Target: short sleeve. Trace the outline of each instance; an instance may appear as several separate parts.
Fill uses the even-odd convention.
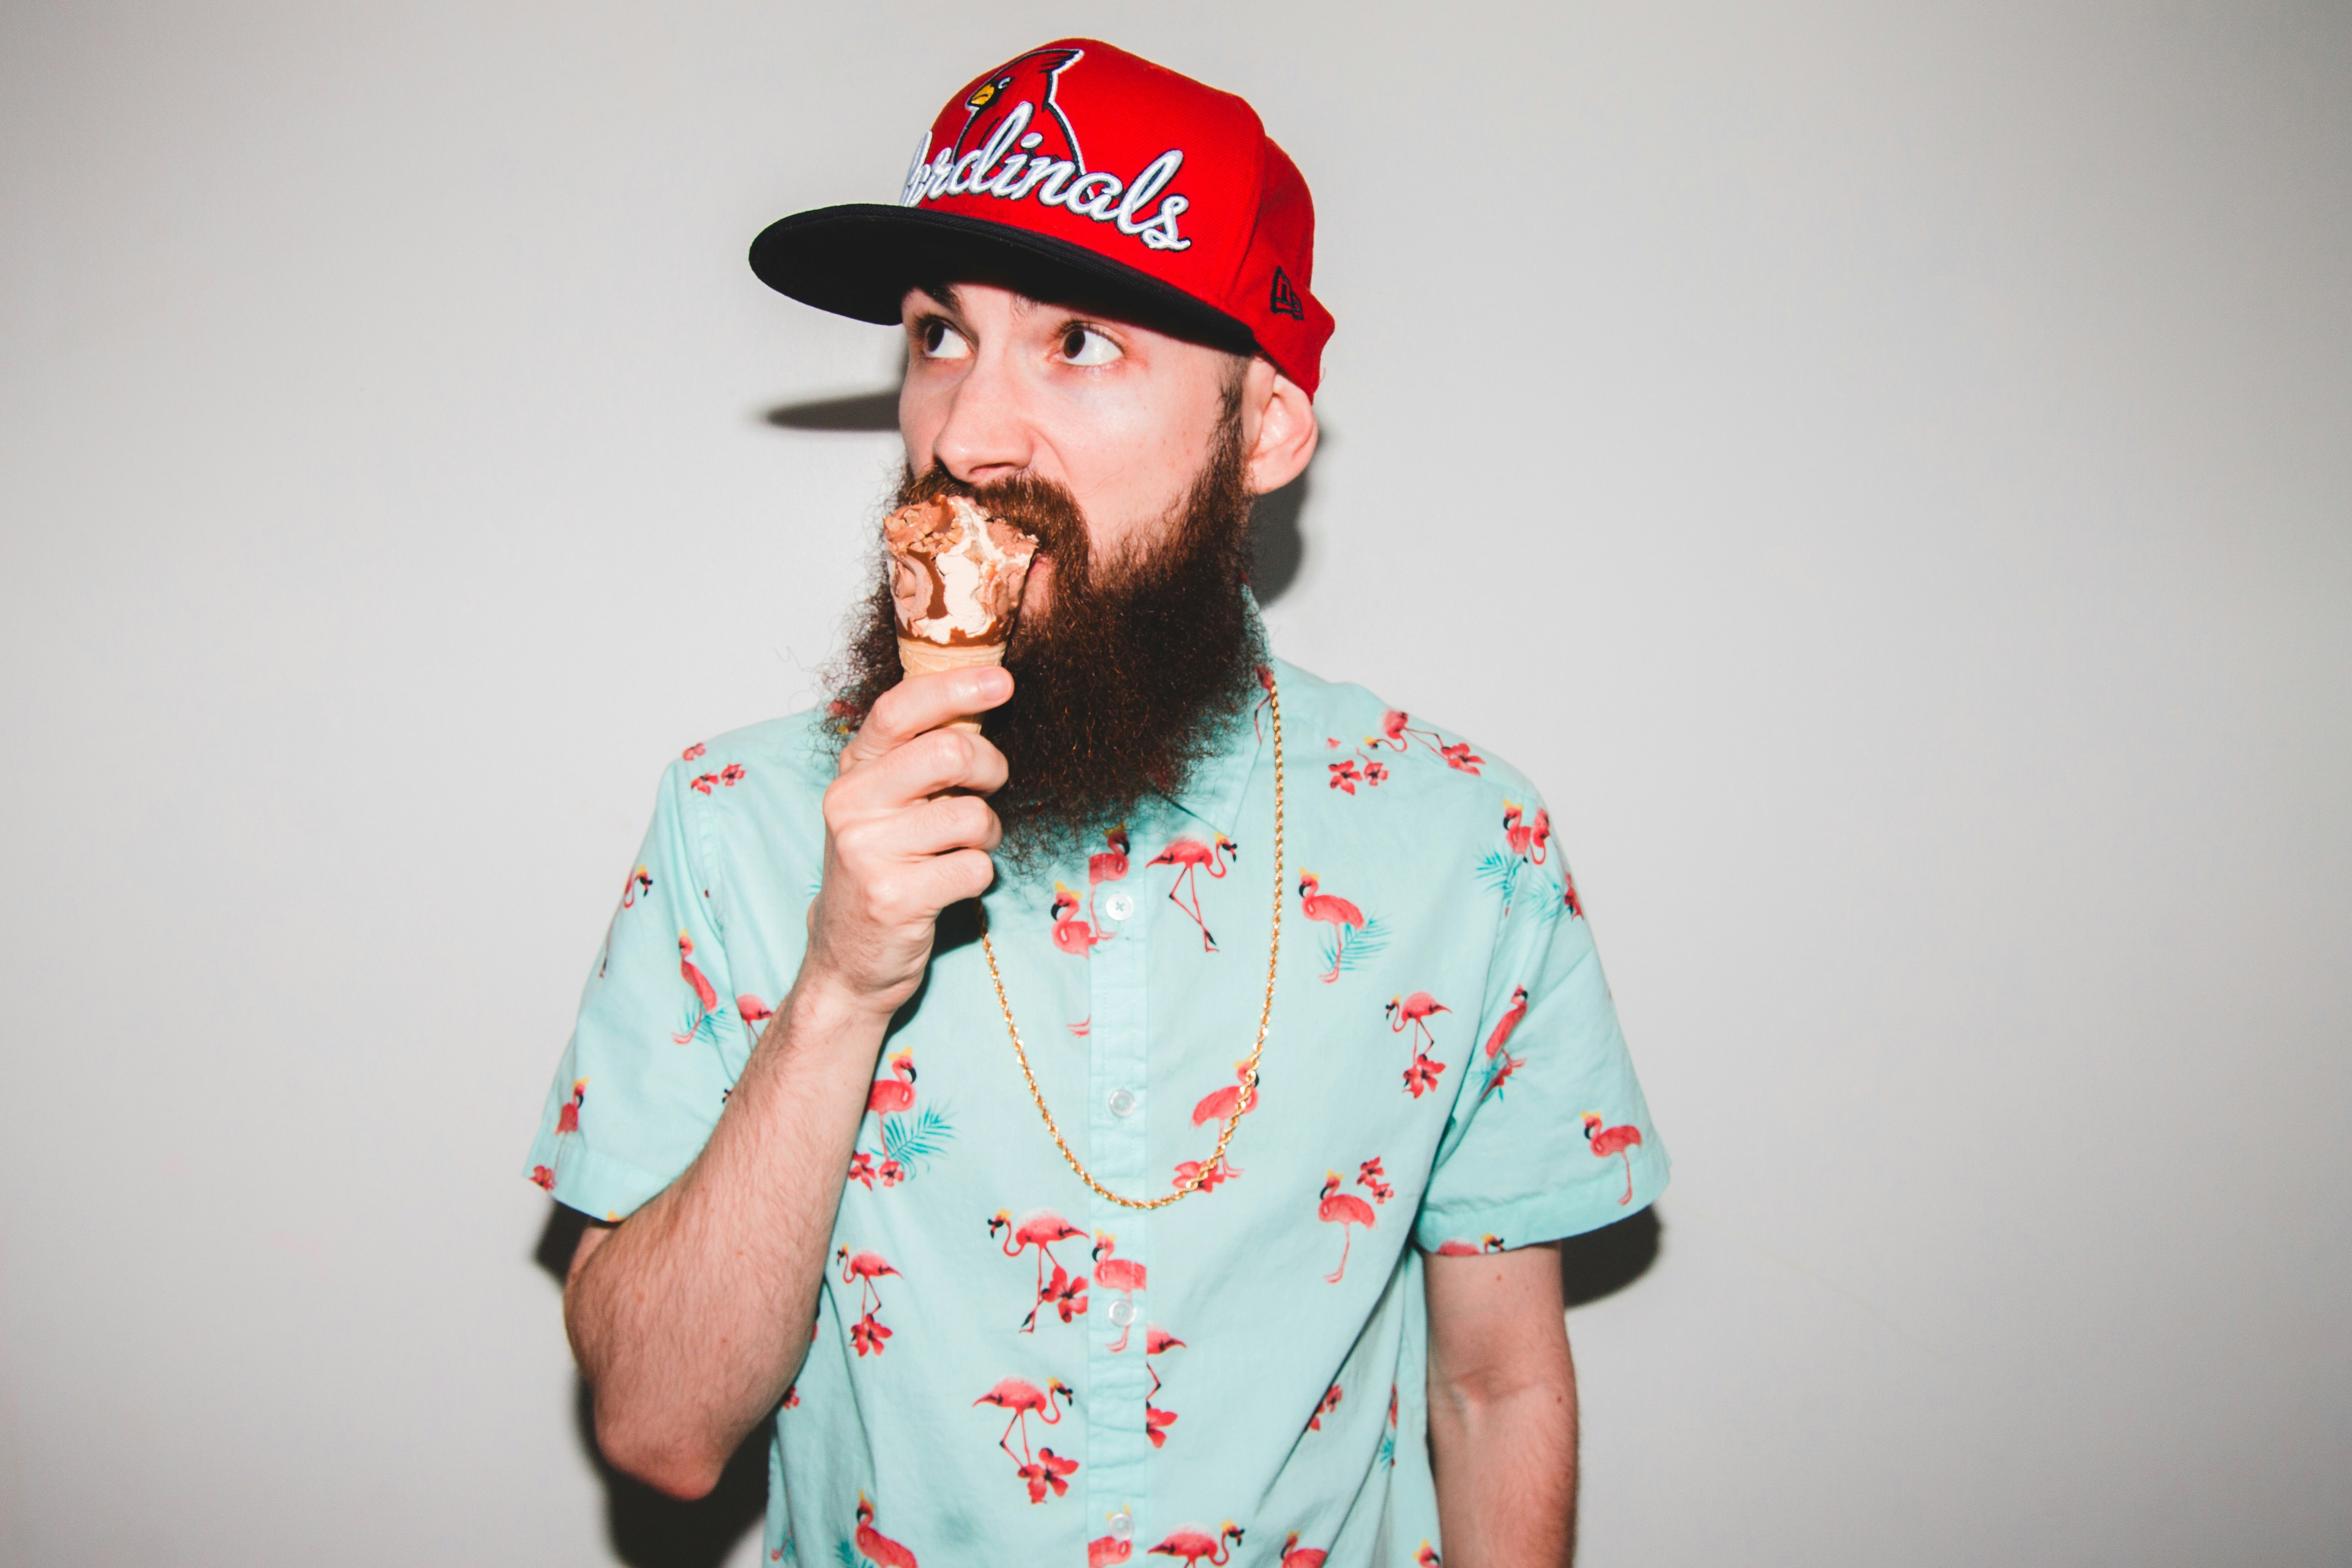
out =
[[[683,763],[667,773],[644,845],[623,889],[582,999],[575,1027],[559,1064],[527,1163],[527,1175],[567,1205],[611,1221],[625,1217],[667,1187],[700,1152],[747,1058],[751,1039],[747,1022],[737,1017],[723,932],[715,913],[704,843],[708,802],[693,793]]]
[[[1634,1074],[1588,923],[1556,843],[1540,842],[1504,890],[1509,906],[1500,923],[1473,1052],[1439,1149],[1416,1223],[1415,1242],[1427,1251],[1479,1251],[1531,1245],[1598,1229],[1652,1203],[1665,1185],[1670,1166]]]

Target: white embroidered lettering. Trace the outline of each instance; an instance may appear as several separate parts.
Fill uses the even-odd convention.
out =
[[[1161,202],[1157,216],[1139,232],[1138,236],[1148,247],[1157,250],[1180,250],[1189,248],[1192,242],[1179,236],[1176,220],[1189,206],[1189,200],[1181,195],[1171,195]]]
[[[1029,161],[1026,154],[1016,153],[1010,156],[1003,166],[982,189],[988,195],[1002,198],[1010,197],[1021,171]]]
[[[1177,219],[1190,208],[1188,197],[1167,193],[1184,163],[1182,150],[1171,148],[1144,166],[1129,183],[1104,170],[1087,170],[1076,153],[1075,132],[1064,119],[1061,129],[1070,135],[1068,158],[1044,152],[1045,133],[1030,128],[1040,110],[1026,100],[1013,106],[982,146],[958,155],[952,144],[933,150],[928,134],[920,142],[901,187],[900,204],[909,206],[951,195],[984,195],[1003,200],[1035,199],[1041,205],[1057,206],[1097,223],[1109,223],[1154,251],[1184,250],[1192,243],[1180,233]]]
[[[1139,235],[1147,225],[1139,216],[1172,179],[1182,163],[1182,152],[1172,149],[1164,153],[1138,174],[1117,209],[1114,221],[1121,233]]]
[[[1080,176],[1071,186],[1063,204],[1069,210],[1087,216],[1098,222],[1111,221],[1114,216],[1112,205],[1123,188],[1122,182],[1113,175],[1098,171],[1093,171]],[[1088,185],[1099,185],[1098,191],[1092,195],[1086,194]]]
[[[1060,205],[1068,182],[1076,172],[1076,165],[1066,160],[1041,160],[1031,164],[1014,199],[1028,195],[1034,189],[1039,204],[1048,205]]]

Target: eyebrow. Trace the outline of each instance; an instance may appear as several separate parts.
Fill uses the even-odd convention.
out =
[[[960,315],[966,313],[958,286],[948,283],[919,284],[913,286],[929,296],[950,312]],[[1038,310],[1055,308],[1052,302],[1015,291],[1013,296],[1015,314],[1027,315]]]

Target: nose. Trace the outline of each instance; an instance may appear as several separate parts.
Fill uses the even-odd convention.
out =
[[[980,486],[1028,469],[1035,445],[1016,377],[1000,347],[985,344],[949,395],[948,414],[934,440],[932,457],[960,480]]]

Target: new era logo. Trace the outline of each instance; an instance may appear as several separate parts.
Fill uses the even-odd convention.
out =
[[[1283,269],[1278,265],[1274,271],[1268,309],[1273,312],[1287,316],[1295,320],[1304,321],[1304,313],[1302,302]]]

